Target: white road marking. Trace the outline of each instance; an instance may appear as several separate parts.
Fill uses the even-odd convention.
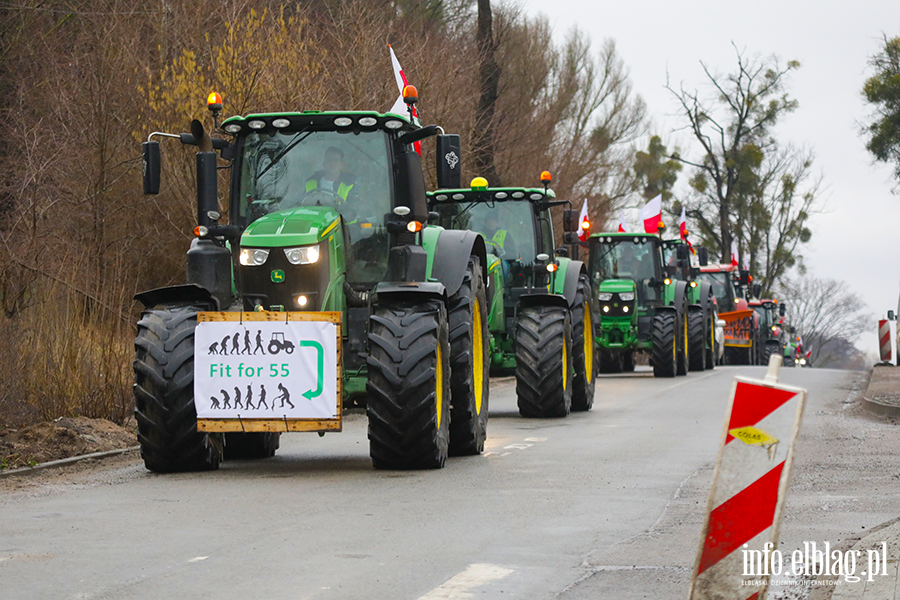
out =
[[[490,456],[496,454],[493,452],[487,452],[482,455],[485,457]]]
[[[422,596],[417,600],[459,600],[474,597],[469,591],[481,586],[504,578],[514,572],[513,570],[495,565],[487,564],[472,564],[465,570],[449,579],[440,586]]]
[[[511,444],[504,447],[504,449],[512,449],[516,450],[521,449],[526,449],[534,445],[532,444],[514,443],[516,444]]]
[[[199,556],[188,560],[187,562],[192,563],[199,562],[205,560],[209,558],[209,556]]]
[[[7,560],[9,560],[13,557],[8,557],[8,556],[6,557],[0,557],[0,562]]]
[[[511,452],[505,452],[498,455],[501,457],[507,456],[511,454]]]
[[[542,442],[547,441],[548,438],[544,437],[531,437],[529,438],[525,438],[525,440],[523,441],[530,442]]]

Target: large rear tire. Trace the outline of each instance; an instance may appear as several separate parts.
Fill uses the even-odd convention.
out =
[[[444,304],[438,300],[418,303],[404,302],[375,306],[370,317],[368,339],[369,355],[367,362],[369,373],[366,387],[369,396],[367,406],[370,453],[374,467],[380,469],[427,469],[443,467],[448,454],[450,410],[450,352],[447,316]]]
[[[678,316],[678,323],[676,332],[678,349],[677,356],[677,375],[687,375],[689,368],[689,346],[688,317],[687,308],[683,313]]]
[[[450,357],[450,380],[451,398],[449,455],[454,456],[481,454],[485,443],[488,419],[490,342],[488,337],[486,293],[479,258],[471,257],[461,287],[448,301]]]
[[[587,411],[591,409],[593,404],[595,389],[594,334],[592,315],[590,308],[593,302],[592,291],[586,276],[582,275],[579,280],[574,301],[571,310],[571,319],[573,331],[573,352],[574,372],[571,410],[576,411]]]
[[[225,442],[224,453],[224,459],[256,459],[273,457],[280,444],[280,432],[248,432],[246,433],[224,433]]]
[[[515,343],[516,355],[516,387],[519,412],[524,417],[546,418],[567,416],[571,409],[574,372],[572,356],[572,329],[569,310],[556,306],[529,306],[518,311]]]
[[[705,350],[705,365],[706,369],[714,369],[716,361],[716,340],[715,336],[716,330],[716,322],[718,319],[716,312],[711,309],[707,323],[707,328],[705,336],[705,343],[710,344]]]
[[[668,310],[657,312],[652,322],[652,350],[651,361],[655,377],[674,377],[677,369],[678,353],[678,347],[676,327],[678,315],[673,311]]]
[[[702,309],[689,310],[688,317],[688,366],[690,371],[702,371],[705,367],[705,321]]]
[[[172,306],[145,310],[137,325],[138,333],[135,342],[136,358],[134,362],[135,382],[133,389],[136,402],[135,416],[138,424],[138,438],[144,463],[148,470],[159,473],[212,470],[217,469],[223,457],[223,438],[221,434],[211,434],[197,431],[197,419],[193,396],[194,384],[194,333],[197,323],[197,313],[207,307],[191,306]]]

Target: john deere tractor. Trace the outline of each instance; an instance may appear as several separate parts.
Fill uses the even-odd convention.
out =
[[[786,306],[773,299],[757,299],[749,301],[749,305],[754,311],[758,317],[761,343],[760,348],[759,364],[767,365],[771,356],[783,352],[784,341],[787,336],[783,326],[783,318],[786,313]]]
[[[430,208],[439,215],[441,225],[449,229],[471,229],[483,234],[488,243],[489,305],[488,323],[491,334],[490,356],[492,372],[499,374],[515,372],[519,413],[527,417],[563,417],[573,410],[589,410],[593,404],[594,382],[592,295],[586,268],[582,262],[555,255],[550,208],[570,203],[556,200],[554,192],[549,188],[550,174],[543,172],[544,188],[487,188],[487,181],[479,177],[473,180],[469,189],[443,189],[429,193]]]
[[[141,451],[147,469],[160,472],[216,469],[224,457],[271,456],[278,445],[278,434],[287,431],[341,431],[341,404],[361,398],[367,409],[370,454],[375,468],[440,468],[448,456],[482,453],[488,420],[488,329],[484,325],[487,254],[483,237],[470,231],[451,231],[429,224],[422,164],[413,143],[438,134],[437,126],[421,127],[410,112],[418,95],[412,85],[403,90],[410,114],[304,111],[233,116],[218,126],[221,98],[210,95],[210,106],[223,139],[211,138],[199,121],[191,122],[191,134],[157,134],[197,146],[198,227],[187,255],[187,283],[149,291],[136,296],[146,307],[138,326],[135,391]],[[272,359],[271,372],[235,366],[240,372],[280,378],[278,408],[270,390],[265,413],[250,411],[197,421],[198,408],[209,409],[194,393],[196,379],[226,373],[225,360],[261,360],[263,354]],[[202,321],[232,321],[236,327],[267,319],[274,334],[256,325],[259,348],[250,355],[251,332],[195,349],[198,314]],[[322,344],[290,341],[283,334],[292,322],[330,320],[338,325],[337,354],[323,363]],[[337,371],[337,406],[330,417],[288,418],[286,405],[305,407],[321,389],[322,373]],[[459,136],[437,136],[438,180],[448,187],[459,187]],[[158,193],[160,177],[159,142],[152,139],[144,144],[145,193]],[[226,225],[217,200],[217,168],[230,167]],[[223,396],[244,394],[246,403],[259,410],[262,385],[222,388]],[[223,362],[206,373],[195,372],[195,361],[208,356]],[[284,361],[302,356],[312,357],[300,366],[313,380],[305,379]],[[290,401],[288,389],[307,390]],[[215,397],[214,408],[221,409],[223,398]]]
[[[637,233],[600,233],[589,236],[590,257],[589,271],[596,294],[596,301],[600,324],[596,339],[600,371],[606,372],[634,371],[635,352],[648,352],[655,377],[670,377],[687,374],[691,353],[689,331],[690,298],[688,292],[689,282],[677,279],[666,271],[662,263],[661,240],[657,234]],[[687,246],[677,249],[680,260],[686,260]]]
[[[717,357],[722,351],[722,325],[718,317],[718,307],[709,282],[699,280],[700,267],[708,265],[708,250],[703,247],[697,248],[696,253],[690,252],[689,246],[680,238],[662,241],[663,262],[668,275],[688,283],[686,290],[689,302],[688,315],[688,365],[690,371],[700,371],[714,368]],[[717,341],[717,328],[720,332]]]

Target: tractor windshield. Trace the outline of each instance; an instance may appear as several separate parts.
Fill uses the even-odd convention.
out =
[[[248,224],[265,215],[301,206],[322,206],[335,208],[344,219],[351,249],[347,262],[348,278],[352,281],[378,281],[385,272],[389,248],[389,237],[384,227],[384,215],[391,211],[391,163],[388,137],[384,131],[338,133],[334,131],[267,132],[250,133],[243,141],[241,153],[239,220]]]
[[[526,201],[508,201],[502,202],[439,203],[434,208],[441,214],[440,225],[448,229],[466,229],[479,232],[484,236],[489,252],[509,262],[517,262],[527,266],[533,264],[536,254],[535,243],[534,220],[530,203]]]
[[[595,290],[606,279],[630,279],[636,282],[640,304],[659,301],[659,291],[654,282],[660,271],[658,250],[649,238],[606,238],[610,240],[592,244],[590,260],[592,277]]]
[[[699,280],[709,282],[711,285],[713,294],[716,299],[720,312],[731,312],[734,303],[730,280],[731,275],[727,272],[701,272],[699,276]]]

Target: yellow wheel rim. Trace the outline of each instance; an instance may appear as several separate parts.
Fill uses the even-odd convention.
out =
[[[673,326],[673,363],[677,363],[677,334],[675,334],[674,329],[674,323]]]
[[[593,374],[593,335],[590,309],[587,301],[584,305],[584,345],[585,367],[587,382],[591,383]]]
[[[714,352],[715,346],[715,317],[712,317],[710,325],[710,347]]]
[[[436,350],[436,372],[435,376],[436,386],[436,398],[437,426],[440,430],[442,415],[443,393],[443,376],[442,353],[440,343],[439,343]]]
[[[568,362],[568,357],[565,340],[564,336],[564,342],[562,350],[562,375],[563,390],[565,391],[567,388]]]
[[[480,308],[480,303],[476,301],[474,304],[473,327],[473,372],[476,413],[480,415],[482,403],[484,376],[484,355],[482,322]]]
[[[689,341],[688,332],[688,320],[687,315],[685,315],[684,322],[684,350],[685,356],[688,356],[688,352],[689,350],[688,345]]]

